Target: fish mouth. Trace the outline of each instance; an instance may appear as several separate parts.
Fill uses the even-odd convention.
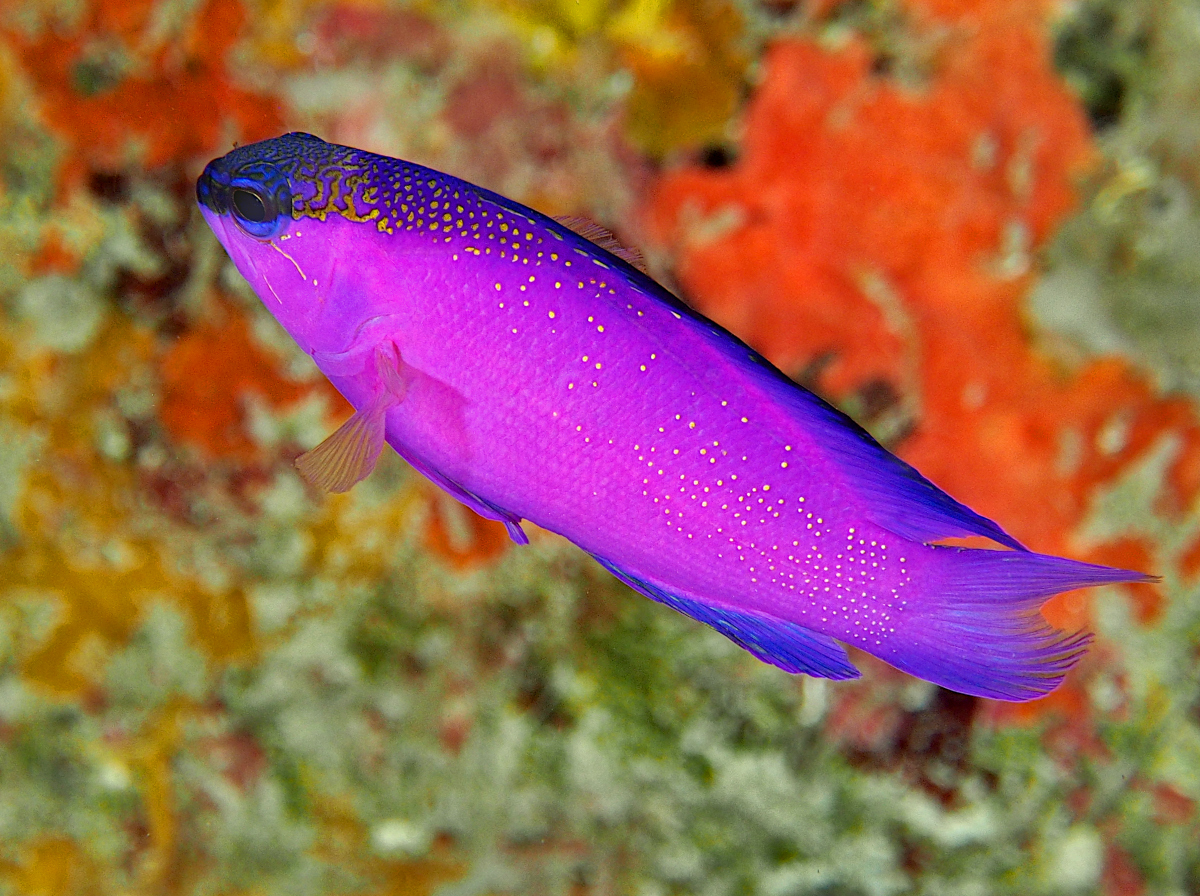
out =
[[[227,178],[222,178],[215,166],[219,160],[208,163],[196,183],[196,194],[198,203],[203,207],[219,215],[225,215],[228,211],[227,199],[229,183]]]

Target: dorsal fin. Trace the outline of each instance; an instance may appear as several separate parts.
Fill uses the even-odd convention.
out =
[[[793,437],[809,440],[838,475],[842,484],[862,501],[858,509],[875,524],[903,538],[926,545],[946,538],[982,536],[1019,552],[1029,550],[995,522],[970,509],[933,484],[909,464],[889,452],[852,419],[810,391],[798,385],[762,356],[707,319],[688,315],[689,327],[730,363],[732,369],[722,375],[727,383],[741,375],[742,387],[756,391],[755,385],[792,413],[775,416],[773,427],[789,426],[788,416],[794,416],[804,436],[792,428]],[[715,358],[707,353],[686,350],[680,330],[672,335],[672,348],[701,376],[711,375]],[[663,302],[670,302],[667,296],[658,296]]]
[[[643,256],[639,250],[621,243],[611,231],[587,217],[572,215],[554,216],[554,220],[571,230],[578,235],[616,256],[645,274],[647,271]]]

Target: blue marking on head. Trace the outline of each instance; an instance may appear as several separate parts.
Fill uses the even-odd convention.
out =
[[[356,223],[369,224],[382,232],[421,231],[439,241],[446,241],[452,232],[466,237],[475,214],[467,209],[472,188],[457,179],[405,161],[330,143],[308,134],[293,133],[235,149],[207,166],[196,187],[200,204],[219,214],[231,214],[245,232],[257,237],[270,230],[265,219],[273,209],[280,217],[288,211],[292,220],[308,218],[324,222],[331,214]]]
[[[293,189],[285,166],[279,165],[266,154],[257,151],[273,140],[240,148],[209,163],[197,182],[197,198],[200,204],[220,215],[230,217],[242,231],[258,239],[268,239],[276,234],[294,217]],[[318,138],[310,137],[313,141],[324,144]]]

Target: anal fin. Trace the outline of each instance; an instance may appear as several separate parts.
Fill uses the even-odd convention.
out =
[[[844,680],[857,678],[861,675],[850,662],[843,647],[831,638],[790,622],[769,615],[714,606],[690,595],[668,589],[632,575],[611,562],[597,557],[597,561],[607,570],[634,590],[681,613],[708,625],[762,661],[794,674],[803,673],[817,677]]]

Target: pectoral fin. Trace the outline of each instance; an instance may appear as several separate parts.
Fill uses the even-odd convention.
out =
[[[379,389],[371,402],[360,409],[331,435],[314,448],[298,457],[295,464],[303,478],[319,490],[339,493],[345,492],[368,475],[376,465],[384,443],[387,411],[402,401],[406,391],[403,362],[396,346],[389,344],[375,348],[376,372],[379,378]]]
[[[298,457],[294,463],[304,479],[318,489],[338,493],[345,492],[368,475],[373,469],[381,452],[384,441],[386,407],[374,403],[369,407],[358,411],[331,435],[314,448]]]

